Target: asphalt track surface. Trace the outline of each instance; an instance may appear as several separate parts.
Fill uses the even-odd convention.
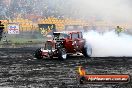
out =
[[[60,61],[56,59],[42,60],[38,60],[35,58],[34,58],[33,54],[36,49],[36,47],[27,47],[23,48],[0,48],[0,88],[46,88],[132,88],[132,84],[131,82],[126,84],[79,84],[77,77],[77,73],[76,71],[79,65],[86,67],[89,71],[89,73],[103,74],[106,73],[128,74],[132,75],[132,59],[130,56],[129,58],[125,57],[119,58],[121,57],[116,58],[112,57],[100,58],[98,57],[89,59],[82,56],[72,56],[66,60],[64,61]]]

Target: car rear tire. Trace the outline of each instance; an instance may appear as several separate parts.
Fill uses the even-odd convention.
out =
[[[42,59],[43,58],[41,48],[40,48],[36,50],[35,53],[35,57],[38,59]]]
[[[58,58],[61,60],[66,60],[67,58],[67,53],[65,49],[60,49],[58,52]]]
[[[89,47],[84,47],[82,51],[82,54],[86,57],[91,57],[92,53],[92,49],[90,45]]]

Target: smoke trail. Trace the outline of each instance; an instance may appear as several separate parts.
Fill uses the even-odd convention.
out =
[[[75,1],[74,6],[75,8],[73,9],[78,10],[78,14],[75,15],[82,16],[83,18],[83,15],[86,19],[89,18],[90,18],[94,16],[97,19],[108,21],[117,22],[117,23],[124,22],[130,22],[132,21],[131,14],[132,16],[131,4],[131,0],[72,0]]]
[[[99,34],[99,33],[94,31],[90,31],[84,34],[84,38],[86,39],[86,42],[91,44],[92,48],[92,57],[106,57],[110,56],[119,57],[124,57],[122,56],[131,57],[132,55],[132,36],[130,35],[126,35],[128,34],[123,33],[119,36],[113,31],[107,32],[103,34]]]

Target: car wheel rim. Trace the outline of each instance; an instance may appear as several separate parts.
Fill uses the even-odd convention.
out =
[[[68,55],[64,54],[62,55],[63,59],[66,59],[66,56]]]
[[[65,51],[63,50],[62,54],[62,58],[65,59],[66,59],[67,55]]]

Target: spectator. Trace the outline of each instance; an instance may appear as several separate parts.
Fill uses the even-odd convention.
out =
[[[2,34],[3,34],[4,26],[0,20],[0,40],[1,42]]]

